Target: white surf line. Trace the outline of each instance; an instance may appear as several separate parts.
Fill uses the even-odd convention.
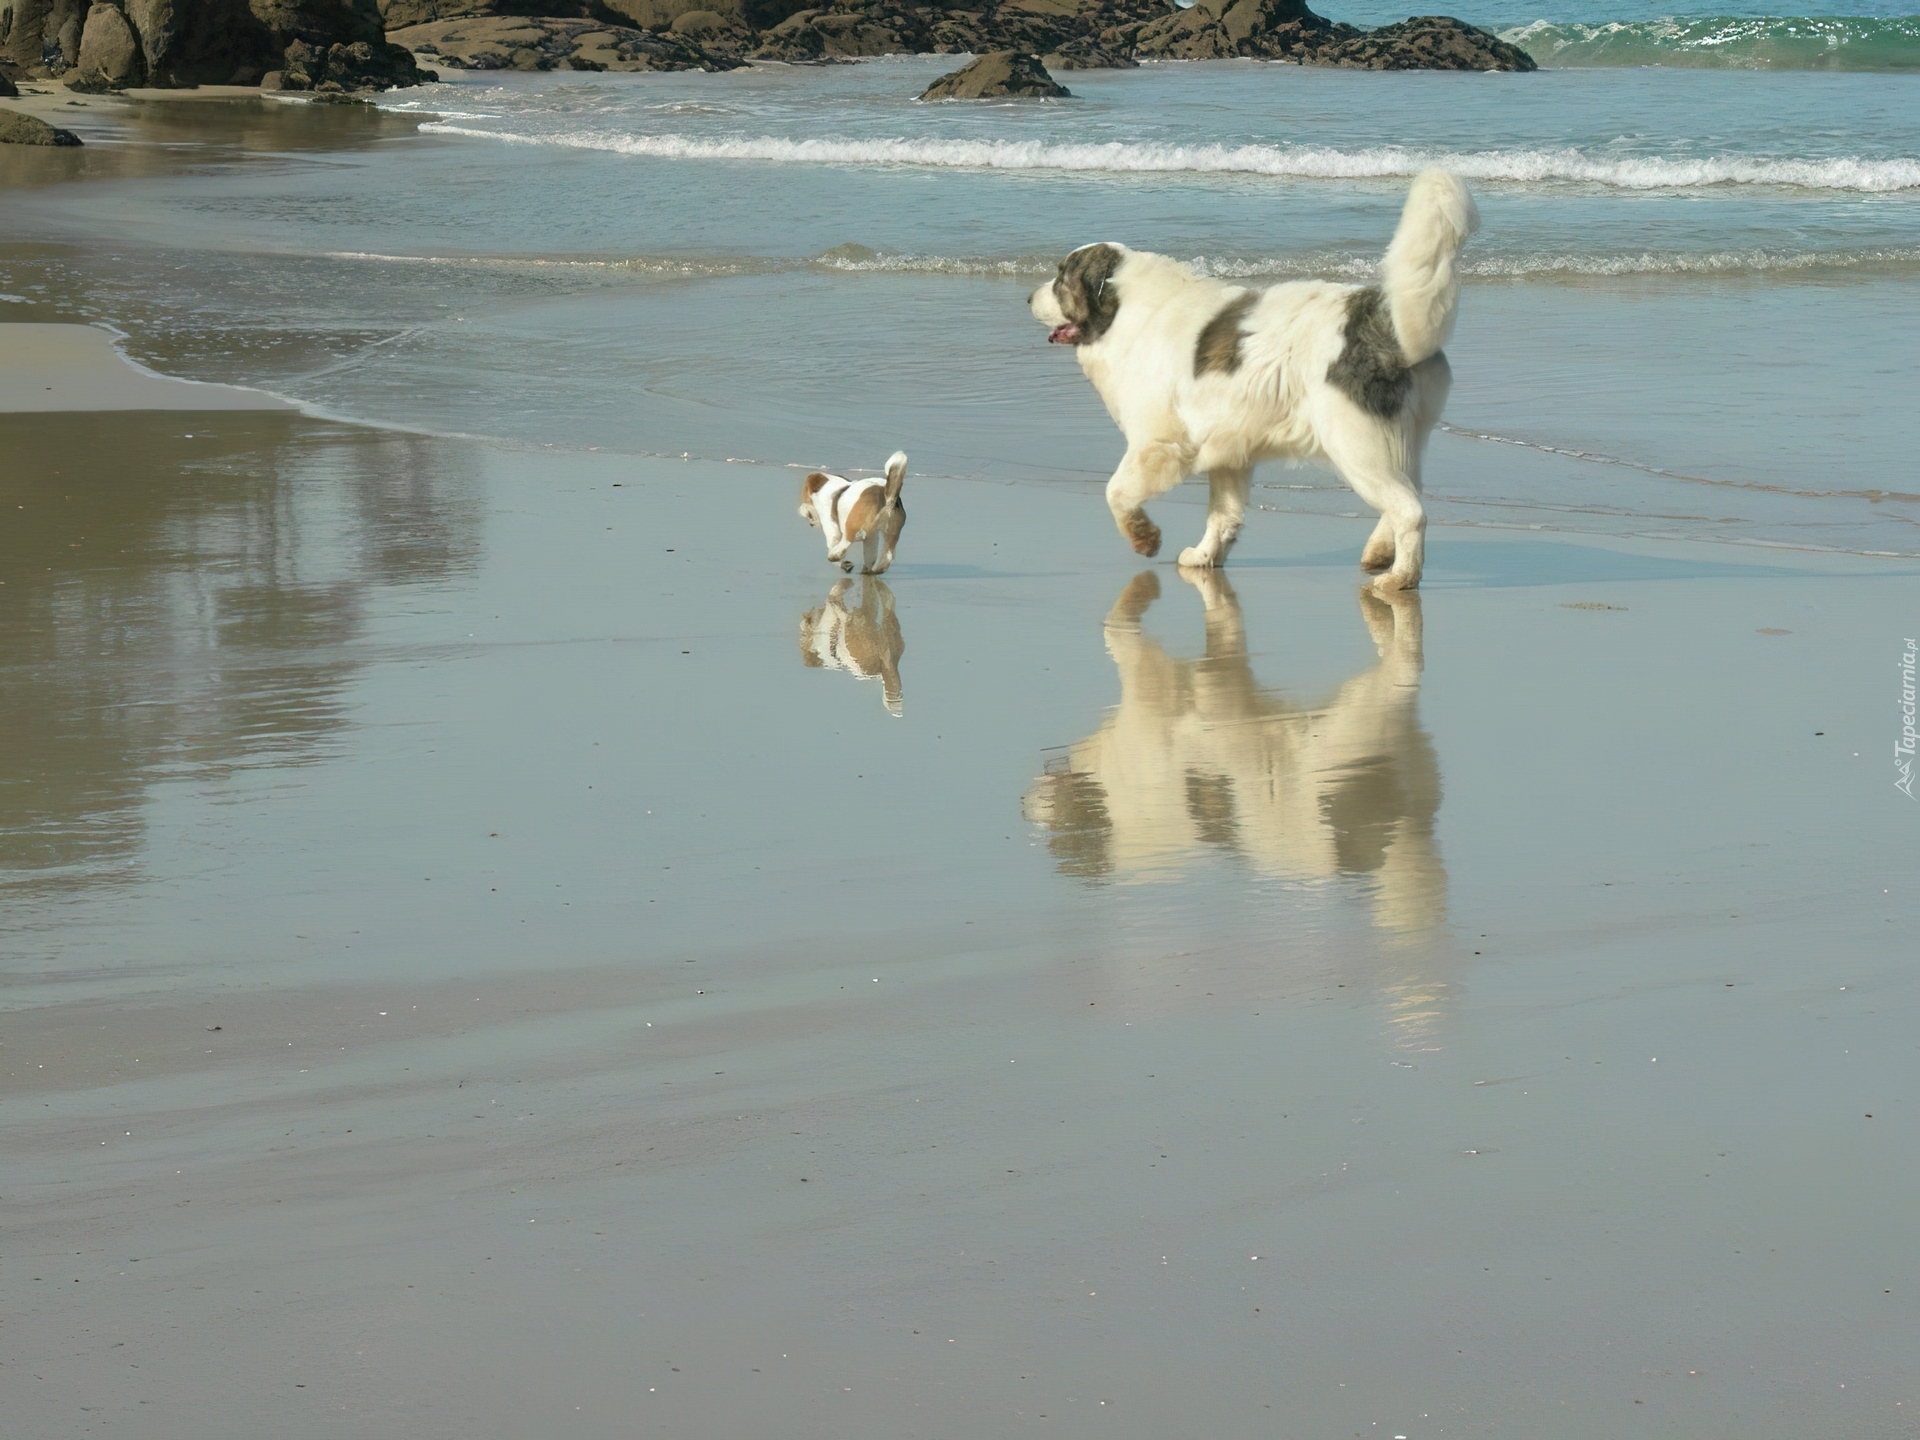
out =
[[[947,168],[1153,173],[1245,174],[1298,179],[1378,179],[1410,177],[1426,169],[1445,168],[1467,179],[1529,183],[1586,183],[1633,190],[1751,185],[1883,193],[1920,188],[1920,159],[1707,157],[1683,159],[1659,156],[1596,158],[1574,149],[1455,152],[1386,146],[1350,151],[1322,147],[1191,145],[1115,141],[1082,143],[925,138],[795,139],[773,136],[718,138],[581,131],[536,135],[426,122],[419,132],[673,160],[746,160],[778,163],[907,165]]]

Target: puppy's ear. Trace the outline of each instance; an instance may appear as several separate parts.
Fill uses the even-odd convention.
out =
[[[829,478],[826,474],[819,472],[812,472],[807,475],[803,482],[801,493],[801,502],[805,503],[811,500],[822,486],[826,484]]]
[[[888,459],[885,470],[884,505],[889,511],[893,508],[901,492],[906,472],[908,458],[905,452],[897,451]]]

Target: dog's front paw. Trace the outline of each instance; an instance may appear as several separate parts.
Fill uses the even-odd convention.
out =
[[[1128,527],[1128,537],[1136,553],[1148,558],[1157,556],[1161,546],[1162,534],[1160,528],[1144,515],[1140,514],[1131,521]]]
[[[1387,570],[1391,567],[1396,556],[1396,547],[1390,539],[1384,542],[1370,542],[1363,551],[1360,561],[1361,568],[1371,574]]]
[[[1410,592],[1417,589],[1420,576],[1392,570],[1380,575],[1372,582],[1372,587],[1375,591],[1385,594],[1400,592]]]
[[[1181,552],[1178,558],[1178,564],[1184,568],[1194,568],[1211,569],[1215,563],[1215,558],[1201,547],[1188,547]]]

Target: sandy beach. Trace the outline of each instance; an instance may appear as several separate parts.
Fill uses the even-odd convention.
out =
[[[1476,440],[1494,388],[1463,378],[1459,432],[1437,436],[1426,579],[1417,595],[1375,597],[1354,564],[1372,521],[1308,471],[1275,471],[1229,567],[1211,575],[1139,560],[1115,540],[1096,476],[1059,457],[1111,430],[1092,399],[985,333],[870,383],[922,389],[899,560],[884,578],[839,575],[793,505],[831,419],[800,354],[759,408],[675,384],[666,358],[611,399],[593,366],[683,343],[711,282],[683,275],[556,296],[558,266],[489,269],[493,304],[378,328],[395,290],[327,290],[348,260],[82,237],[176,193],[244,229],[269,186],[375,173],[414,121],[327,114],[296,150],[297,107],[167,106],[90,180],[15,174],[39,230],[5,251],[0,359],[0,1431],[23,1437],[974,1437],[1018,1435],[1775,1439],[1920,1435],[1920,1279],[1911,801],[1894,783],[1917,560],[1889,549],[1911,497],[1866,462],[1793,488],[1764,469],[1764,436],[1695,428],[1649,397],[1644,443],[1694,445],[1695,469],[1605,466],[1578,447]],[[1486,284],[1463,353],[1516,376],[1529,305],[1573,333],[1581,296]],[[960,307],[910,275],[845,324],[862,339]],[[548,306],[580,322],[579,370],[539,364]],[[227,264],[258,286],[231,324],[202,296]],[[1159,503],[1169,535],[1199,530],[1202,487]],[[651,327],[593,329],[593,307],[640,306]],[[773,276],[791,294],[841,283],[812,271]],[[461,343],[470,393],[435,378]],[[1546,495],[1591,526],[1546,528]]]

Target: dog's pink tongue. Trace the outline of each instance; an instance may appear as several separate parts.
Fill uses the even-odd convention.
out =
[[[1080,333],[1078,326],[1071,323],[1066,323],[1054,328],[1048,336],[1049,343],[1077,343]]]

